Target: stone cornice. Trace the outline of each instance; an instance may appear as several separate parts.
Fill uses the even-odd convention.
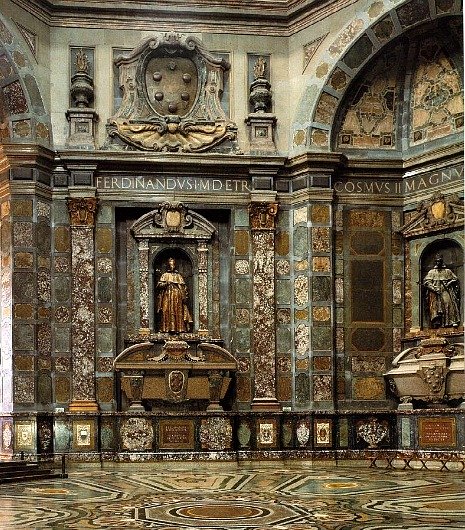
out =
[[[5,144],[0,144],[0,171],[12,167],[35,167],[46,170],[50,170],[52,169],[55,157],[55,152],[46,147],[36,144]]]
[[[49,26],[90,28],[107,28],[139,30],[153,30],[153,22],[156,18],[157,31],[166,31],[172,29],[175,23],[180,31],[189,32],[209,31],[213,30],[217,33],[227,33],[288,36],[358,1],[359,0],[264,0],[258,3],[254,0],[181,0],[141,1],[95,0],[91,1],[75,0],[12,0],[15,4],[24,9]]]

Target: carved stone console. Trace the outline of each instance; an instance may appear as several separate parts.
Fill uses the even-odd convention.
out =
[[[115,371],[122,375],[120,388],[127,398],[130,410],[145,410],[142,401],[149,403],[155,408],[163,408],[167,410],[176,405],[185,404],[185,408],[189,411],[189,405],[195,403],[201,408],[208,410],[224,410],[220,402],[225,396],[237,367],[236,359],[226,350],[214,342],[202,342],[198,339],[185,340],[178,338],[168,338],[164,341],[144,342],[132,345],[124,350],[114,361]]]

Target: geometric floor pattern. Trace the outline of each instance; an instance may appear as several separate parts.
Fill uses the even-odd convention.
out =
[[[78,529],[97,529],[224,530],[432,530],[465,529],[465,473],[367,469],[358,467],[306,465],[282,465],[226,464],[218,465],[207,463],[191,467],[170,469],[170,464],[152,465],[103,470],[70,471],[68,479],[0,485],[0,530],[29,528]]]

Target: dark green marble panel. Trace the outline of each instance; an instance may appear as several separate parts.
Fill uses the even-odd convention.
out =
[[[54,333],[55,345],[54,347],[57,352],[70,352],[70,328],[65,328],[59,327],[61,328],[56,328]]]
[[[291,332],[290,328],[282,326],[277,327],[277,351],[280,353],[286,353],[290,352],[291,348],[291,343],[292,339]]]
[[[236,346],[237,351],[242,352],[250,352],[250,330],[247,328],[236,328],[235,338]]]
[[[43,404],[47,404],[52,402],[52,383],[50,374],[47,372],[39,372],[37,384],[38,402]]]
[[[66,302],[70,300],[71,289],[70,280],[68,276],[56,275],[53,282],[54,295],[57,302]]]
[[[320,351],[327,351],[332,349],[332,331],[330,327],[314,326],[312,329],[312,349]]]
[[[295,379],[295,400],[297,404],[307,404],[310,400],[310,382],[308,374],[304,373],[299,373]]]
[[[15,324],[13,328],[13,350],[34,350],[34,329],[33,325],[25,324]]]
[[[102,277],[98,279],[98,286],[97,290],[98,302],[104,303],[108,303],[112,301],[112,278],[108,277]]]
[[[277,304],[288,304],[291,302],[292,294],[291,283],[289,279],[276,280],[276,300]]]
[[[96,345],[98,353],[108,353],[113,352],[113,332],[112,328],[105,328],[99,327],[96,332]]]
[[[308,231],[307,227],[301,226],[297,226],[294,231],[294,237],[293,246],[294,256],[299,257],[305,257],[308,253]]]
[[[314,276],[312,279],[312,300],[316,302],[319,301],[329,301],[331,296],[331,281],[330,277],[324,276]]]
[[[236,280],[236,304],[248,306],[251,304],[251,283],[249,279],[243,279],[239,280]]]

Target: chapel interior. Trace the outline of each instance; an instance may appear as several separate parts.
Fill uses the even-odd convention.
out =
[[[175,462],[359,461],[377,463],[441,462],[442,469],[464,470],[465,440],[463,131],[463,14],[460,0],[196,0],[162,1],[3,0],[0,9],[0,453],[3,458],[65,458],[81,466]]]

